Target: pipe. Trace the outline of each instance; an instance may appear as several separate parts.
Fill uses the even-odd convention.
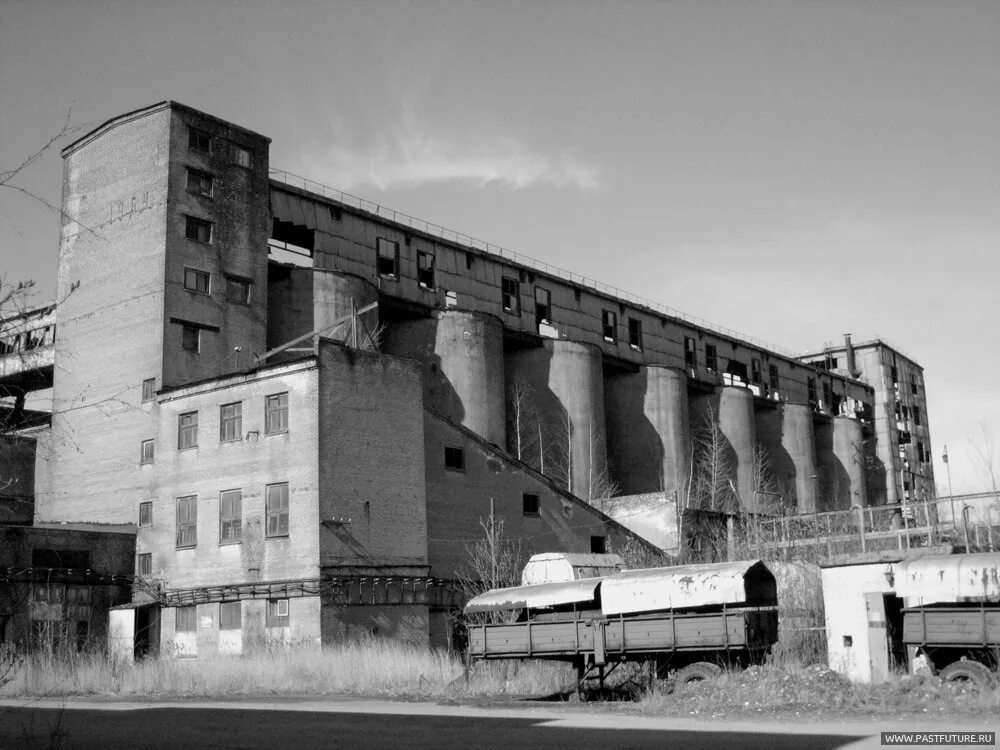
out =
[[[855,352],[851,339],[851,333],[845,333],[844,336],[847,368],[852,378],[858,378],[862,373],[857,366]]]

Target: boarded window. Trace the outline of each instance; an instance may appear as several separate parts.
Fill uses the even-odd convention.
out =
[[[237,543],[241,541],[242,511],[242,494],[240,489],[221,491],[220,498],[220,543]]]
[[[399,275],[399,243],[383,238],[377,238],[377,271],[379,275],[385,278],[397,279]]]
[[[289,599],[270,599],[267,604],[266,617],[266,627],[286,627],[290,626]]]
[[[235,441],[241,439],[242,429],[242,406],[241,402],[237,402],[221,406],[220,411],[220,442]]]
[[[197,543],[197,496],[192,496],[178,498],[176,502],[176,548],[194,547]]]
[[[285,432],[288,430],[288,392],[266,396],[265,404],[265,433],[269,434]]]
[[[502,277],[502,304],[504,311],[512,314],[519,315],[520,309],[520,282],[516,279],[506,277]]]
[[[188,449],[197,447],[198,443],[197,439],[198,431],[198,412],[181,413],[178,418],[178,450]]]
[[[289,488],[288,483],[269,484],[266,488],[266,536],[271,537],[289,536]]]
[[[197,623],[197,607],[193,605],[192,606],[178,607],[175,610],[175,632],[195,632]]]
[[[219,624],[220,630],[241,630],[241,602],[237,601],[235,602],[224,602],[220,604],[220,611]]]

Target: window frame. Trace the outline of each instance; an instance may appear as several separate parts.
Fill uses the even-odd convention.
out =
[[[236,544],[242,543],[242,488],[220,490],[219,501],[219,545]],[[229,502],[229,513],[227,513],[227,498]],[[235,503],[231,502],[235,499]]]
[[[290,627],[290,601],[287,597],[282,599],[268,599],[266,604],[265,627]],[[284,614],[280,613],[282,603],[284,606]]]
[[[137,577],[152,576],[152,553],[139,553],[137,556]]]
[[[152,527],[153,523],[153,501],[140,501],[138,508],[138,521],[137,526],[141,528]]]
[[[501,281],[501,304],[504,312],[512,315],[521,316],[520,293],[520,280],[516,278],[507,276],[502,276]]]
[[[717,345],[706,343],[705,346],[705,364],[706,370],[715,373],[719,372]]]
[[[201,331],[203,330],[199,327],[191,324],[181,323],[181,345],[182,351],[187,351],[193,353],[200,353]],[[193,346],[189,346],[193,334]]]
[[[288,411],[289,397],[289,391],[271,394],[265,396],[265,406],[264,419],[265,435],[284,434],[289,432],[289,416]],[[272,414],[284,414],[283,419],[278,420],[284,424],[275,429],[272,427]],[[278,406],[272,408],[271,403],[276,400]],[[284,400],[284,406],[280,405],[282,397]]]
[[[252,280],[242,277],[229,274],[224,274],[225,284],[225,297],[226,301],[236,304],[246,305],[250,304],[252,288]],[[232,290],[234,286],[240,289],[243,293],[237,296],[232,295]]]
[[[214,198],[214,186],[215,178],[213,174],[200,170],[187,167],[186,191],[190,194],[206,198]],[[206,181],[208,188],[206,192],[203,188]],[[195,182],[191,181],[193,177]],[[196,187],[200,189],[192,189]]]
[[[221,443],[241,441],[242,437],[242,401],[238,401],[220,405],[220,419],[219,442]],[[227,427],[235,426],[235,430],[232,436],[227,437]],[[226,416],[226,410],[235,408],[236,412],[234,415]]]
[[[769,386],[771,390],[776,392],[780,390],[780,372],[778,366],[773,363],[768,363],[768,370]]]
[[[191,267],[184,267],[184,274],[183,285],[185,290],[194,293],[211,296],[211,281],[212,273]],[[193,284],[189,284],[189,279],[193,279]],[[204,281],[203,288],[200,282]]]
[[[695,339],[692,337],[684,336],[684,354],[685,366],[691,370],[698,370],[697,345]]]
[[[199,424],[198,415],[198,411],[185,412],[178,414],[178,451],[185,450],[189,450],[198,448],[198,430]],[[185,435],[193,436],[193,442],[185,444]],[[184,424],[184,417],[193,417],[193,421],[189,418],[187,424]]]
[[[175,606],[175,618],[174,627],[175,633],[180,633],[184,632],[193,633],[197,631],[197,605]]]
[[[289,482],[282,482],[267,484],[265,488],[265,538],[286,538],[290,536],[289,510],[290,500]],[[277,499],[278,507],[272,509],[272,488],[283,489],[283,493],[279,492]],[[272,530],[272,518],[277,519],[276,530]],[[282,516],[284,520],[284,529],[282,532]]]
[[[628,316],[628,324],[629,346],[634,350],[639,352],[644,351],[643,338],[643,332],[642,321],[639,317]]]
[[[417,250],[417,276],[418,286],[423,289],[430,290],[436,290],[436,277],[435,257],[433,252],[422,250]],[[425,259],[429,259],[429,266],[425,265]]]
[[[227,602],[220,602],[219,607],[219,631],[233,631],[242,630],[242,600]],[[237,626],[232,626],[235,621]]]
[[[155,439],[145,439],[140,442],[140,465],[147,465],[155,462]]]
[[[155,401],[156,381],[156,377],[142,380],[141,393],[141,403],[146,403]]]
[[[189,134],[188,145],[189,151],[193,151],[197,153],[207,154],[211,155],[213,152],[213,145],[214,137],[212,133],[189,125]],[[204,147],[202,147],[202,138],[204,138]]]
[[[617,324],[618,326],[617,312],[606,309],[602,309],[602,333],[604,341],[608,343],[617,343]]]
[[[533,291],[533,295],[535,307],[536,326],[543,324],[552,325],[552,313],[551,290],[547,288],[535,285]],[[540,292],[544,296],[545,302],[543,303],[539,301],[539,296]],[[545,315],[539,314],[544,309]]]
[[[212,244],[213,236],[213,222],[211,221],[187,214],[185,214],[185,229],[184,234],[186,239],[192,241],[208,245]],[[207,239],[203,239],[201,230],[205,230],[205,235]]]
[[[253,158],[251,149],[240,144],[230,142],[229,155],[229,162],[239,167],[252,170]],[[245,153],[245,164],[241,159],[236,157]]]
[[[188,495],[176,498],[176,524],[175,549],[191,549],[197,547],[197,495]],[[184,510],[188,511],[186,520],[182,520],[182,514]],[[190,532],[190,541],[185,536],[185,532]]]
[[[400,277],[400,243],[384,237],[376,237],[376,272],[379,277],[390,280],[398,280]],[[390,272],[383,271],[383,261],[392,260],[392,266],[393,270]],[[383,248],[393,251],[391,257],[383,252]]]

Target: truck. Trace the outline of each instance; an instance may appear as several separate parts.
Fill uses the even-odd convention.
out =
[[[648,662],[651,677],[668,677],[675,686],[718,676],[723,666],[740,667],[761,662],[778,638],[776,579],[760,560],[748,561],[630,570],[595,577],[499,589],[480,594],[467,602],[469,660],[537,658],[570,662],[576,667],[578,692],[585,697],[587,685],[596,681],[601,688],[612,671],[629,662]]]
[[[894,571],[896,594],[903,598],[903,639],[911,672],[921,664],[948,681],[961,681],[984,687],[997,684],[1000,652],[1000,553],[925,556],[898,564]]]

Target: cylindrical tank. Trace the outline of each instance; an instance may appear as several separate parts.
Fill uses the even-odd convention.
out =
[[[540,450],[545,464],[544,472],[563,484],[574,494],[587,500],[606,495],[605,489],[610,483],[608,478],[602,355],[597,346],[570,341],[545,339],[541,346],[513,351],[508,354],[506,364],[509,389],[522,388],[529,394],[530,408],[535,413],[541,434]]]
[[[747,388],[731,386],[722,386],[719,390],[719,427],[732,448],[736,464],[736,486],[742,509],[752,509],[754,505],[754,451],[756,440],[756,432],[753,393]]]
[[[314,330],[324,327],[343,317],[351,315],[352,310],[357,310],[379,300],[377,289],[370,283],[360,278],[340,273],[318,269],[302,269],[313,271],[313,308]],[[378,318],[376,310],[362,316],[363,325],[359,325],[358,338],[359,345],[364,346],[366,333],[374,334]],[[350,343],[353,339],[352,324],[347,322],[323,334],[326,337]]]
[[[804,404],[772,402],[756,414],[758,440],[770,463],[770,468],[776,483],[776,491],[782,494],[785,504],[801,513],[810,513],[816,511],[816,484],[815,443],[811,408]]]
[[[608,455],[614,478],[622,494],[629,495],[661,491],[670,493],[683,491],[689,471],[691,443],[687,398],[687,375],[683,370],[662,366],[642,366],[637,373],[628,372],[607,376],[604,381],[605,407],[607,418]]]
[[[842,477],[842,483],[846,485],[841,492],[837,493],[838,509],[849,508],[855,506],[865,507],[868,503],[865,475],[865,450],[862,426],[858,420],[848,417],[836,417],[833,421],[833,452],[837,462],[838,476]]]
[[[472,430],[485,439],[501,447],[506,446],[503,338],[502,324],[495,317],[480,313],[442,310],[433,312],[431,317],[394,322],[384,333],[382,350],[393,355],[414,359],[423,363],[425,368],[424,387],[426,404],[450,419]]]

